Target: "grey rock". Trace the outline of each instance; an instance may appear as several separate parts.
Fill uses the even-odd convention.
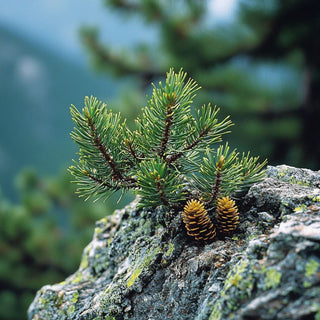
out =
[[[84,250],[79,269],[62,283],[46,286],[39,290],[28,311],[28,318],[33,320],[52,319],[115,319],[153,319],[193,319],[198,320],[211,319],[320,319],[320,172],[286,166],[268,167],[268,177],[260,183],[252,186],[245,197],[237,202],[241,214],[239,227],[232,237],[218,238],[208,245],[197,242],[187,236],[179,212],[167,212],[165,208],[160,207],[155,210],[137,210],[136,201],[125,208],[97,222],[93,239]]]

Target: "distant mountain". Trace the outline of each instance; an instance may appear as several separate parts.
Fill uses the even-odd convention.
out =
[[[71,163],[71,159],[75,157],[76,147],[69,134],[73,126],[69,111],[70,103],[75,104],[78,108],[82,108],[84,96],[92,94],[103,100],[114,98],[118,87],[116,83],[110,79],[98,77],[87,68],[74,64],[35,44],[19,35],[0,26],[0,163],[0,187],[3,194],[12,199],[16,198],[13,181],[18,172],[25,167],[34,167],[39,173],[48,175],[56,173]]]

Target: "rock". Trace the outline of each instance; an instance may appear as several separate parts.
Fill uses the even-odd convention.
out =
[[[168,212],[162,207],[152,210],[137,210],[136,201],[125,208],[97,222],[92,242],[85,248],[78,271],[59,284],[48,285],[39,290],[28,311],[29,320],[46,319],[102,319],[130,319],[134,320],[193,319],[198,320],[211,319],[320,319],[320,173],[286,166],[268,167],[268,177],[260,183],[252,186],[244,199],[238,201],[241,217],[240,225],[232,237],[219,238],[207,245],[192,240],[187,235],[178,212]]]

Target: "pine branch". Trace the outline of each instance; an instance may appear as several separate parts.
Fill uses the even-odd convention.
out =
[[[129,152],[129,153],[135,161],[137,163],[141,162],[141,157],[138,157],[138,156],[135,151],[133,147],[132,142],[128,139],[124,139],[124,143],[127,148]]]
[[[178,152],[172,155],[167,157],[166,160],[167,163],[170,164],[182,157],[185,152],[190,150],[197,146],[205,135],[208,133],[208,128],[206,127],[201,131],[199,135],[193,142],[188,145],[184,147],[182,152]]]
[[[230,132],[225,130],[229,127],[232,126],[232,122],[227,117],[220,122],[218,122],[216,116],[219,111],[219,109],[215,107],[212,110],[210,105],[204,106],[197,111],[196,118],[193,122],[193,127],[195,127],[197,135],[191,134],[191,141],[188,142],[188,135],[186,140],[186,144],[180,152],[176,152],[175,154],[168,156],[166,160],[168,164],[171,164],[183,156],[187,152],[196,148],[196,146],[200,152],[201,149],[199,145],[207,146],[216,142],[221,141],[222,135]],[[190,135],[189,138],[190,141]]]
[[[171,170],[161,158],[158,157],[148,161],[142,161],[137,172],[138,180],[138,189],[136,189],[136,193],[142,197],[140,204],[141,206],[150,207],[150,206],[154,207],[159,205],[172,206],[183,199],[185,195],[182,189],[182,182],[181,177],[177,171]]]
[[[216,116],[219,109],[210,105],[199,108],[194,118],[191,114],[191,104],[196,92],[199,88],[194,80],[190,79],[185,83],[186,74],[181,70],[177,74],[171,69],[167,76],[165,85],[153,86],[153,93],[137,122],[137,129],[131,132],[119,115],[107,110],[106,105],[93,98],[85,97],[85,106],[81,114],[73,105],[70,111],[77,128],[70,134],[80,148],[79,159],[75,166],[70,167],[70,171],[75,177],[78,184],[78,192],[83,196],[107,196],[118,190],[126,191],[132,188],[141,197],[139,206],[146,207],[166,206],[177,209],[185,199],[187,193],[191,193],[191,184],[207,206],[214,204],[220,195],[227,196],[245,191],[249,186],[263,178],[265,162],[259,164],[257,159],[243,153],[239,158],[239,153],[234,150],[230,152],[228,144],[219,146],[216,150],[211,146],[215,143],[219,142],[232,124],[228,117],[219,122]],[[205,152],[202,163],[199,160],[199,155]]]
[[[95,182],[101,186],[105,187],[109,189],[111,189],[115,186],[112,186],[112,185],[108,183],[103,181],[103,180],[93,176],[94,175],[89,174],[86,170],[83,170],[82,173],[86,176],[90,178],[91,180]]]
[[[164,86],[159,82],[159,88],[154,87],[151,99],[149,99],[147,107],[144,108],[141,116],[136,120],[137,128],[135,135],[136,141],[141,153],[145,154],[147,157],[151,155],[158,156],[165,159],[172,152],[178,150],[183,146],[186,135],[188,134],[187,129],[191,118],[190,113],[190,107],[195,93],[199,88],[196,83],[191,79],[184,83],[186,75],[182,70],[176,75],[171,68]]]
[[[222,169],[225,163],[225,159],[223,155],[221,155],[219,161],[216,166],[216,177],[214,186],[212,190],[212,194],[210,199],[204,204],[207,205],[207,206],[215,202],[217,198],[220,191],[221,180],[222,176]]]
[[[98,136],[96,128],[89,113],[87,108],[85,108],[84,111],[86,117],[90,128],[92,136],[92,140],[95,146],[100,152],[102,156],[110,167],[113,173],[112,177],[114,180],[135,182],[131,180],[133,179],[124,178],[121,173],[118,169],[116,164],[113,159],[111,155],[107,152],[106,148],[102,143],[100,137]]]
[[[238,154],[234,149],[231,153],[227,143],[225,146],[221,145],[214,153],[209,149],[207,149],[203,161],[199,166],[198,170],[200,175],[193,175],[193,179],[195,180],[196,187],[202,195],[207,205],[214,203],[219,195],[227,196],[236,190],[241,180],[241,172],[242,168],[238,163]]]
[[[169,204],[166,198],[164,189],[162,183],[160,181],[160,175],[156,176],[154,176],[155,185],[158,193],[159,195],[159,199],[162,204],[166,206],[170,205]]]

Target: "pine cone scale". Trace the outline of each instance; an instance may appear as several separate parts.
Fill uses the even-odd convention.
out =
[[[238,209],[234,201],[232,200],[227,196],[219,199],[218,200],[216,211],[217,215],[217,229],[219,233],[225,234],[229,234],[234,231],[237,227],[239,223],[239,214]]]
[[[197,240],[208,241],[213,239],[216,235],[216,231],[214,226],[209,216],[202,203],[196,200],[192,200],[187,202],[187,203],[182,214],[182,218],[184,223],[187,230],[187,234],[193,237]]]

